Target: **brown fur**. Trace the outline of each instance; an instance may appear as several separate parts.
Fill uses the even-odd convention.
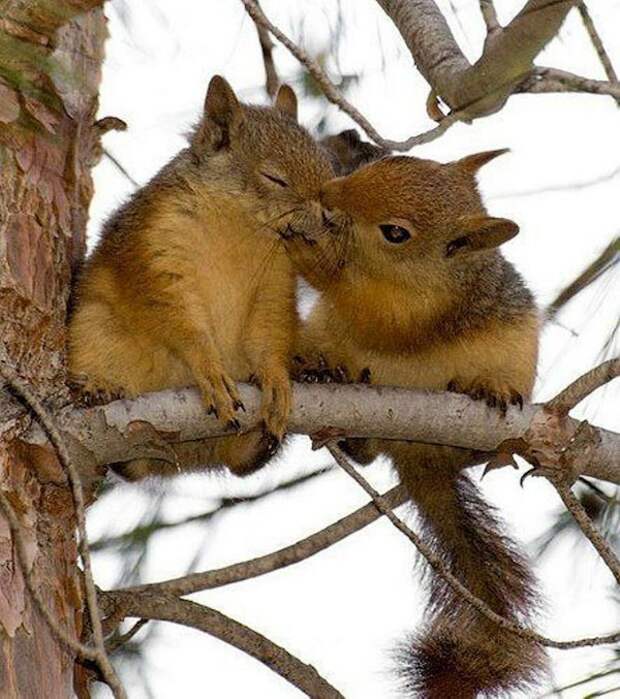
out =
[[[255,376],[263,392],[262,416],[266,432],[213,440],[206,464],[227,464],[236,474],[251,471],[264,461],[283,434],[290,406],[290,387],[287,365],[297,325],[294,272],[276,233],[291,225],[320,218],[319,187],[333,173],[325,155],[296,121],[296,99],[290,87],[281,88],[274,108],[240,105],[227,82],[217,76],[210,82],[203,119],[191,135],[190,147],[180,153],[108,220],[95,252],[85,264],[75,291],[76,305],[69,329],[69,364],[72,374],[85,375],[90,392],[121,390],[130,397],[148,391],[198,384],[208,409],[215,412],[224,423],[235,425],[235,412],[241,407],[234,382]],[[164,475],[178,471],[173,464],[137,461],[119,468],[131,480],[155,473]]]
[[[373,383],[434,390],[456,389],[500,407],[530,395],[535,376],[539,322],[533,300],[518,274],[495,247],[518,231],[512,222],[487,216],[475,183],[475,170],[500,152],[475,155],[447,165],[415,158],[393,157],[380,160],[323,186],[322,201],[333,212],[327,229],[308,244],[310,233],[287,241],[288,251],[302,273],[323,292],[304,326],[297,352],[311,369],[326,358],[329,365],[344,365],[351,377],[369,367]],[[503,532],[500,523],[462,467],[481,462],[481,455],[457,448],[376,440],[349,440],[342,446],[363,464],[383,453],[390,456],[417,507],[427,537],[463,583],[500,614],[527,621],[535,604],[535,583],[526,562]],[[480,695],[495,696],[534,684],[545,665],[545,654],[540,648],[503,631],[480,616],[448,587],[440,577],[431,575],[430,600],[424,628],[401,649],[406,687],[417,696],[433,699],[469,699]],[[411,239],[400,244],[386,241],[379,226],[388,224],[408,229]]]
[[[377,145],[362,140],[355,129],[349,129],[336,134],[325,137],[319,142],[328,153],[337,175],[345,175],[349,174],[363,165],[388,155],[389,151]]]

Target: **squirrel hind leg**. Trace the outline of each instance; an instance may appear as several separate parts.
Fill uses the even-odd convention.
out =
[[[110,468],[124,480],[134,482],[150,477],[171,477],[183,473],[219,469],[227,467],[230,472],[238,476],[250,475],[264,466],[274,455],[280,444],[262,430],[254,430],[245,434],[190,441],[169,445],[175,456],[175,462],[149,458],[140,458],[112,464]]]

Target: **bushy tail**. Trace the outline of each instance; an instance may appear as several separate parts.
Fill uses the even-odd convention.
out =
[[[435,572],[430,571],[430,598],[423,629],[405,642],[398,651],[399,670],[409,695],[431,699],[464,699],[505,696],[513,691],[534,686],[546,669],[546,654],[540,646],[501,629],[483,616],[464,600]],[[527,623],[537,605],[534,579],[526,561],[503,531],[493,507],[484,501],[477,488],[467,475],[434,466],[413,468],[399,465],[399,471],[419,512],[425,538],[465,586],[498,613],[513,620]]]

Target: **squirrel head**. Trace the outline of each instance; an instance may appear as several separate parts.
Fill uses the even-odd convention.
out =
[[[274,230],[287,225],[297,217],[307,218],[311,214],[319,223],[305,220],[304,228],[319,225],[321,210],[319,199],[321,185],[334,176],[332,167],[323,150],[297,122],[297,99],[293,89],[286,85],[281,86],[272,107],[246,105],[240,102],[229,84],[223,77],[216,75],[210,81],[205,100],[203,117],[190,137],[190,152],[195,162],[211,180],[225,183],[226,191],[238,194],[260,222],[276,223]]]
[[[458,267],[471,266],[473,255],[494,249],[517,234],[519,226],[508,219],[492,217],[487,214],[479,194],[475,177],[479,168],[507,150],[497,150],[475,154],[447,164],[406,156],[389,157],[367,164],[345,177],[336,178],[324,184],[321,193],[321,202],[333,215],[335,237],[350,236],[346,244],[334,244],[334,250],[347,255],[338,261],[339,266],[362,270],[371,275],[407,282],[449,279]]]

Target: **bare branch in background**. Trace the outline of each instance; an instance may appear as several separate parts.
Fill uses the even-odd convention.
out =
[[[280,82],[273,57],[273,51],[274,45],[271,40],[269,32],[262,24],[255,22],[258,37],[262,54],[266,80],[265,87],[267,93],[272,99],[275,98]],[[255,0],[255,4],[260,8],[260,3]]]
[[[140,186],[138,182],[134,179],[122,164],[109,150],[110,149],[103,148],[103,154],[117,169],[132,185],[136,190]]]
[[[618,82],[618,78],[601,38],[595,26],[585,2],[582,0],[577,7],[582,20],[588,34],[605,72],[608,79],[613,82]],[[620,97],[616,97],[616,102],[620,107]]]
[[[530,0],[506,27],[499,26],[492,0],[481,0],[481,9],[489,33],[482,56],[473,66],[469,63],[457,43],[443,15],[433,0],[376,0],[394,23],[408,47],[418,69],[431,86],[432,105],[438,96],[453,110],[445,116],[435,109],[428,113],[440,123],[435,128],[401,141],[390,140],[381,136],[370,122],[342,95],[317,62],[298,46],[267,18],[255,0],[241,0],[257,26],[257,31],[269,32],[289,50],[309,71],[329,101],[338,106],[353,119],[374,142],[388,150],[405,151],[438,138],[457,121],[469,121],[499,111],[512,93],[581,92],[612,96],[620,100],[620,85],[615,78],[608,81],[598,81],[551,68],[536,68],[532,61],[557,33],[570,9],[577,4],[578,0]]]
[[[291,545],[269,554],[254,559],[215,570],[197,573],[161,582],[134,587],[128,590],[151,591],[182,596],[253,578],[291,565],[312,556],[365,527],[380,518],[381,514],[373,503],[369,503],[318,532]],[[408,500],[404,486],[398,486],[383,495],[384,500],[394,509]]]
[[[565,92],[584,93],[611,96],[617,99],[620,95],[620,83],[597,80],[584,77],[560,69],[545,67],[535,67],[516,88],[514,92],[535,94],[542,93],[561,93]]]
[[[306,483],[310,480],[325,474],[330,470],[329,466],[318,470],[303,474],[291,480],[281,483],[274,487],[251,496],[222,498],[217,507],[209,511],[190,516],[184,519],[170,522],[159,520],[138,525],[126,533],[116,536],[102,537],[90,543],[91,552],[106,550],[111,548],[131,546],[134,541],[143,544],[149,537],[158,532],[187,525],[207,522],[226,511],[240,505],[248,505],[275,493],[280,493],[293,490]]]
[[[348,460],[346,456],[333,441],[328,445],[328,449],[340,467],[358,483],[371,498],[376,506],[390,521],[393,525],[411,541],[419,552],[428,563],[458,595],[466,601],[483,616],[501,628],[522,638],[539,643],[544,646],[559,649],[571,649],[585,646],[602,645],[620,640],[620,632],[602,636],[570,641],[557,641],[547,638],[528,628],[522,626],[496,613],[482,600],[472,593],[453,575],[444,561],[401,519],[393,512],[393,508],[367,481]]]
[[[325,73],[317,61],[311,58],[304,50],[299,47],[268,19],[254,0],[242,0],[246,9],[256,24],[266,29],[296,57],[306,68],[320,87],[327,99],[339,107],[352,118],[375,143],[389,150],[407,151],[413,147],[433,140],[441,135],[453,124],[461,118],[461,114],[455,113],[447,116],[439,125],[428,131],[403,141],[394,141],[383,138],[367,119],[340,93],[334,84]]]
[[[197,603],[170,595],[131,592],[113,591],[101,593],[103,604],[109,607],[117,606],[127,616],[171,622],[200,630],[233,646],[255,658],[313,699],[344,699],[343,695],[331,685],[310,665],[305,664],[286,650],[250,628],[216,610]]]
[[[583,506],[575,496],[571,490],[570,485],[560,482],[555,482],[554,485],[566,508],[572,515],[584,534],[598,553],[614,576],[618,584],[620,584],[620,562],[616,556],[612,548],[599,532],[588,516]]]

